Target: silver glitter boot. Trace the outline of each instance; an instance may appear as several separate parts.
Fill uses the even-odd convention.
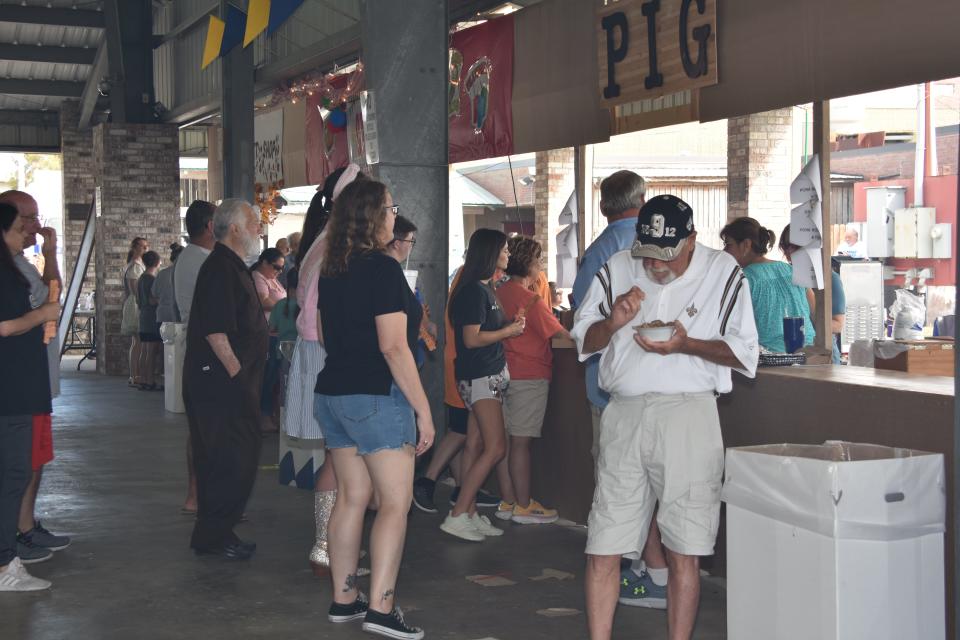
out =
[[[330,491],[314,491],[315,501],[316,541],[309,555],[309,559],[315,575],[324,576],[329,572],[330,560],[327,541],[329,520],[337,497],[337,490]]]

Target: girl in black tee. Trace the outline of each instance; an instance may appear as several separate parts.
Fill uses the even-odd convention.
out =
[[[476,512],[476,495],[489,473],[506,454],[506,441],[502,408],[503,395],[509,382],[502,340],[522,334],[524,327],[523,317],[507,320],[491,286],[491,281],[496,270],[506,268],[509,256],[506,234],[492,229],[479,229],[471,236],[463,269],[451,294],[449,314],[454,331],[456,345],[455,374],[460,394],[469,412],[467,442],[464,459],[474,461],[469,468],[461,470],[462,482],[458,499],[440,529],[462,539],[479,542],[487,536],[503,535],[501,530],[493,526],[487,518]],[[481,442],[482,449],[474,452],[472,443]]]

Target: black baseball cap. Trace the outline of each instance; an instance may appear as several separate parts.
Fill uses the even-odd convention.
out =
[[[660,195],[649,199],[639,211],[636,230],[637,238],[631,249],[632,258],[652,258],[664,261],[671,261],[678,257],[686,244],[686,240],[694,232],[693,209],[685,202],[674,195]]]

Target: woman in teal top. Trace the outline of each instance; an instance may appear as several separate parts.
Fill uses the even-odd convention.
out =
[[[774,232],[763,227],[754,219],[743,216],[726,225],[720,234],[724,244],[724,250],[735,258],[742,268],[749,283],[760,345],[770,351],[781,353],[786,352],[783,333],[783,318],[787,316],[804,318],[805,346],[814,343],[815,332],[811,318],[811,312],[805,289],[792,283],[792,267],[787,263],[771,260],[765,256],[775,244],[776,237]]]

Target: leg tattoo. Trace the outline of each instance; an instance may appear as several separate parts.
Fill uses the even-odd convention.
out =
[[[383,593],[381,601],[385,601],[387,600],[394,595],[394,591],[393,589],[389,589]]]
[[[348,575],[345,580],[345,586],[342,593],[346,593],[355,589],[357,582],[357,574],[353,573]]]

